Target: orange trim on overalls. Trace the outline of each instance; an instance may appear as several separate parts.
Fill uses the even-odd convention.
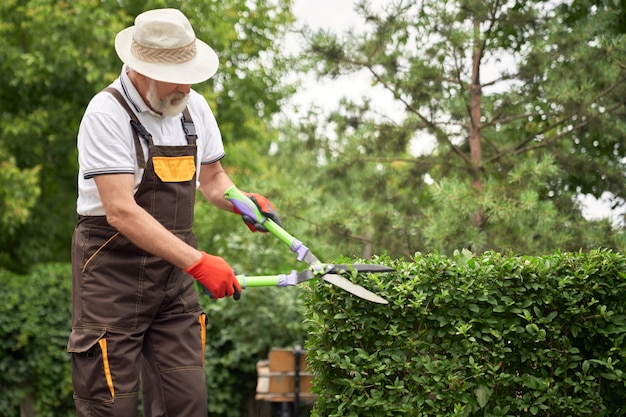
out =
[[[112,398],[115,399],[115,391],[112,379],[112,377],[108,358],[107,343],[105,338],[99,340],[99,344],[102,352],[102,356],[104,365],[104,372],[108,387],[111,393]]]
[[[202,314],[199,316],[199,320],[201,328],[201,336],[202,358],[202,365],[204,366],[205,359],[204,356],[205,349],[206,343],[206,314]]]
[[[81,272],[85,272],[86,269],[91,260],[99,253],[101,249],[102,249],[112,240],[117,236],[119,235],[119,232],[117,232],[96,250],[87,260],[84,265]]]

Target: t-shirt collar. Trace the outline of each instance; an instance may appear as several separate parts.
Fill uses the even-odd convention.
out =
[[[160,115],[151,110],[149,106],[146,104],[141,96],[130,79],[128,75],[129,68],[124,64],[122,71],[120,79],[123,92],[129,102],[133,105],[134,109],[138,112],[149,112],[152,114],[160,117]]]

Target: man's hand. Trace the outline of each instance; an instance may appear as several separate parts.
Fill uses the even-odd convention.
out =
[[[266,198],[260,194],[252,193],[242,193],[245,195],[254,203],[262,214],[273,221],[278,225],[282,227],[282,224],[276,212],[274,205]],[[266,233],[268,231],[262,223],[257,221],[249,216],[241,213],[236,206],[233,206],[234,212],[241,215],[248,228],[253,232],[261,232]]]
[[[215,299],[231,296],[236,300],[240,299],[241,287],[232,269],[223,258],[216,256],[210,255],[203,251],[200,260],[185,270],[185,272],[191,275],[204,287],[208,290]]]

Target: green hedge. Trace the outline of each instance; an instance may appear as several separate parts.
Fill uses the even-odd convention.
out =
[[[31,407],[37,417],[59,417],[75,415],[73,408],[69,356],[66,352],[67,339],[71,325],[71,274],[69,265],[39,265],[28,275],[18,275],[0,270],[0,393],[0,415],[6,417],[20,417],[20,406]]]
[[[0,269],[0,376],[0,417],[18,417],[22,406],[28,406],[36,417],[54,417],[75,416],[71,385],[70,356],[66,351],[67,340],[71,327],[71,268],[69,264],[37,265],[28,275],[17,275]],[[304,343],[304,330],[302,309],[298,300],[299,289],[260,288],[245,290],[240,301],[229,299],[214,301],[202,294],[201,302],[209,317],[205,357],[210,417],[237,417],[251,415],[248,411],[256,389],[256,362],[267,357],[269,350],[274,346],[288,347]]]
[[[626,256],[606,251],[594,251],[590,253],[558,253],[543,257],[505,256],[495,253],[473,256],[466,252],[458,253],[451,259],[438,254],[418,255],[410,262],[379,258],[373,262],[395,267],[397,272],[371,276],[359,275],[352,280],[389,299],[389,305],[377,305],[361,300],[323,282],[314,283],[303,299],[308,311],[308,363],[315,375],[314,388],[320,393],[312,415],[320,417],[473,416],[626,416],[626,402]]]
[[[308,360],[320,395],[312,415],[319,416],[551,416],[625,416],[626,324],[626,257],[605,250],[588,253],[559,253],[543,257],[518,257],[487,253],[478,257],[465,253],[449,258],[436,254],[415,257],[412,261],[394,261],[382,256],[372,262],[396,267],[393,273],[351,278],[390,300],[389,306],[370,304],[318,280],[303,289],[247,289],[241,301],[201,299],[211,319],[208,329],[206,361],[210,416],[247,416],[244,403],[253,394],[256,381],[255,363],[272,347],[290,347],[304,338],[303,310],[306,314]],[[70,265],[39,265],[26,277],[0,271],[0,416],[18,417],[22,403],[32,403],[37,416],[74,416],[69,369],[69,356],[65,351],[70,325]],[[301,307],[295,297],[302,293]]]

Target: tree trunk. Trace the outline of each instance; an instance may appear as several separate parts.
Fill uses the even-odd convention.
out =
[[[373,248],[372,239],[373,235],[371,231],[367,231],[365,236],[366,236],[362,255],[363,259],[369,259],[372,255]]]
[[[475,18],[473,23],[474,27],[473,36],[472,70],[470,92],[470,113],[469,144],[472,167],[472,185],[480,195],[482,191],[483,179],[483,167],[481,143],[481,107],[482,89],[480,79],[480,67],[482,55],[482,46],[480,34],[480,24],[479,20]],[[477,227],[481,227],[485,224],[486,219],[482,209],[479,209],[472,219],[473,224]]]
[[[35,416],[34,405],[34,399],[32,395],[28,395],[22,400],[20,408],[20,417],[33,417]]]

